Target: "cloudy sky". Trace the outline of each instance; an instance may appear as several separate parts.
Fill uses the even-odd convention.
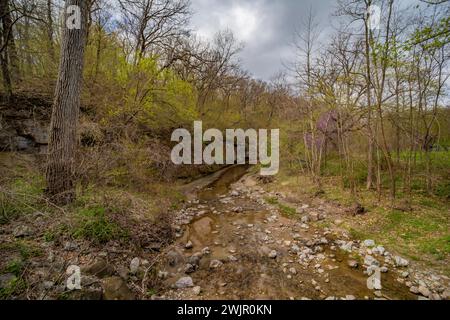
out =
[[[331,34],[332,26],[332,15],[336,10],[336,0],[191,0],[194,15],[192,19],[192,26],[202,38],[210,38],[218,31],[226,28],[231,29],[239,40],[245,43],[245,47],[240,56],[244,68],[257,78],[267,80],[283,69],[283,62],[292,61],[294,53],[292,46],[294,31],[299,28],[302,19],[306,17],[311,7],[321,25],[323,38]],[[418,3],[418,0],[404,0],[397,2],[409,6]]]
[[[323,28],[329,27],[329,18],[335,7],[335,0],[191,0],[194,13],[192,20],[192,26],[202,38],[210,38],[219,30],[229,28],[240,41],[244,42],[245,47],[240,56],[244,68],[249,71],[257,78],[268,80],[283,68],[283,61],[292,60],[293,50],[291,45],[295,28],[300,24],[301,19],[307,14],[311,5],[319,21],[323,24]]]

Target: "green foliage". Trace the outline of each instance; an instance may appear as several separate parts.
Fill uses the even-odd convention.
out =
[[[105,243],[111,240],[127,237],[127,232],[124,230],[108,216],[105,209],[97,206],[97,207],[79,209],[76,215],[76,226],[72,233],[74,237],[84,238],[99,243]]]
[[[25,272],[29,258],[40,256],[42,255],[42,251],[36,244],[23,241],[16,241],[9,243],[2,243],[0,246],[0,251],[10,254],[14,257],[12,260],[8,261],[4,264],[0,273],[5,274],[10,274],[14,275],[9,282],[4,285],[0,290],[0,299],[8,299],[13,296],[16,296],[25,290],[26,284],[24,277],[24,270]]]
[[[19,277],[24,267],[24,264],[22,260],[12,260],[14,261],[10,261],[4,269],[3,272],[6,273],[11,273]]]
[[[280,203],[278,205],[281,211],[284,215],[289,216],[291,217],[296,215],[296,209],[286,205]]]
[[[442,48],[446,44],[450,43],[450,16],[441,18],[438,22],[420,29],[415,32],[409,42],[407,42],[407,48],[410,49],[412,45],[416,45],[418,44],[422,45],[429,50]]]
[[[276,197],[268,197],[264,199],[268,204],[275,205],[280,209],[281,213],[287,216],[289,216],[291,217],[296,215],[296,209],[289,206],[280,202]]]
[[[159,66],[157,57],[142,57],[136,65],[130,64],[125,57],[121,56],[118,61],[118,68],[114,72],[110,74],[111,80],[119,86],[122,91],[122,103],[111,106],[108,111],[108,115],[112,120],[118,117],[128,119],[136,119],[138,123],[147,125],[154,130],[163,130],[175,126],[191,124],[198,116],[196,109],[196,94],[192,85],[178,78],[172,70],[168,69],[161,70]]]
[[[443,260],[450,255],[450,235],[448,235],[435,239],[431,239],[430,241],[424,242],[420,244],[420,250],[423,252],[436,256],[439,260]]]
[[[21,292],[26,289],[26,284],[24,280],[22,278],[14,277],[2,288],[0,288],[0,299],[3,300],[8,299],[13,296],[15,296]]]
[[[450,199],[450,181],[449,179],[439,182],[436,186],[434,192],[436,196],[447,199]]]
[[[265,201],[269,204],[274,205],[278,205],[279,203],[277,198],[273,197],[268,197],[264,199],[266,200]]]
[[[38,246],[33,243],[25,241],[14,241],[16,242],[8,243],[3,243],[0,245],[0,249],[6,251],[19,253],[21,257],[24,261],[32,257],[34,257],[42,255],[42,250]]]
[[[44,184],[42,176],[35,176],[30,178],[17,178],[5,189],[0,189],[0,225],[5,224],[21,215],[30,214],[45,208],[45,205],[42,200],[43,198],[43,189]]]

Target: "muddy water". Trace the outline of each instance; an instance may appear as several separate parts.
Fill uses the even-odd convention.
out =
[[[286,245],[285,241],[301,245],[323,231],[319,229],[304,230],[298,227],[298,221],[280,216],[274,221],[269,219],[273,214],[248,196],[229,196],[229,190],[231,185],[245,175],[248,168],[243,166],[234,166],[225,171],[218,179],[198,194],[200,202],[198,206],[199,214],[186,228],[185,233],[179,242],[180,248],[190,240],[194,247],[186,252],[186,257],[207,247],[211,253],[202,259],[198,270],[191,275],[196,285],[202,287],[202,299],[298,299],[305,297],[312,299],[322,299],[332,296],[340,298],[352,295],[358,299],[375,298],[374,292],[367,289],[367,278],[362,269],[352,269],[347,265],[348,255],[339,250],[331,250],[329,245],[324,245],[322,254],[326,257],[323,261],[312,261],[309,265],[305,266],[298,263],[296,254],[290,253],[290,245]],[[405,286],[396,281],[398,275],[390,272],[382,275],[382,297],[386,299],[416,299]],[[220,260],[225,264],[217,269],[210,269],[211,260]],[[268,258],[268,253],[274,249],[277,253],[277,259]],[[301,239],[294,240],[292,234],[301,234]],[[295,267],[295,273],[289,270]]]
[[[199,193],[198,198],[203,201],[209,201],[216,200],[221,195],[225,195],[228,191],[231,184],[237,181],[241,178],[246,174],[249,167],[247,166],[233,166],[227,170],[214,182],[206,188]]]

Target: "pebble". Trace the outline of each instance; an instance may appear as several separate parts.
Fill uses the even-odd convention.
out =
[[[359,265],[357,261],[355,260],[350,260],[348,261],[348,265],[350,268],[354,268],[354,269],[358,268]]]
[[[193,294],[197,296],[200,295],[201,291],[201,287],[199,286],[197,286],[192,289]]]
[[[410,292],[414,294],[419,294],[419,288],[415,286],[411,286],[410,288]]]
[[[194,286],[193,281],[191,277],[182,277],[175,283],[175,287],[178,289],[180,289],[189,288]]]
[[[372,256],[370,255],[366,255],[364,259],[364,264],[368,266],[379,266],[379,262]]]
[[[381,298],[383,296],[381,291],[375,291],[374,294],[376,297]]]
[[[190,264],[186,264],[184,268],[184,273],[188,274],[193,273],[194,273],[196,268],[195,267],[194,265]]]
[[[366,240],[364,240],[364,246],[369,247],[374,247],[375,245],[375,241],[370,239]]]
[[[431,293],[429,289],[424,286],[421,285],[420,287],[419,285],[418,292],[425,297],[427,297],[431,296]]]
[[[409,265],[409,261],[399,256],[395,256],[394,259],[395,265],[398,267],[407,267]]]
[[[31,235],[32,235],[32,230],[27,226],[23,226],[23,225],[15,228],[13,232],[14,237],[19,238],[27,237]]]
[[[273,250],[268,254],[269,259],[270,258],[273,259],[277,258],[277,251]]]
[[[136,257],[137,258],[133,258],[130,263],[130,273],[132,274],[136,274],[138,271],[140,264],[140,259]]]
[[[219,268],[224,264],[219,260],[212,260],[210,263],[210,269],[215,269]]]
[[[78,249],[78,247],[77,243],[68,241],[66,242],[65,242],[64,246],[64,250],[67,251],[74,251]]]
[[[192,249],[193,247],[193,243],[190,241],[188,241],[185,246],[185,249]]]

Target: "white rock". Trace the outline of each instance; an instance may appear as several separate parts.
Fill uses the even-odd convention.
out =
[[[210,263],[210,269],[215,269],[219,268],[224,264],[221,261],[217,260],[212,260]]]
[[[367,279],[367,286],[369,290],[380,290],[382,289],[381,280],[381,274],[380,269],[376,269],[373,275]]]
[[[130,265],[130,273],[132,274],[136,274],[138,271],[140,264],[140,259],[136,257],[132,259]]]
[[[348,252],[352,252],[353,242],[349,241],[351,242],[343,243],[340,247],[341,249]]]
[[[398,267],[407,267],[409,265],[409,261],[399,256],[395,256],[394,259],[395,265]]]
[[[273,250],[268,254],[269,259],[270,258],[273,259],[277,258],[277,251]]]
[[[179,289],[189,288],[194,286],[193,281],[191,277],[182,277],[175,283],[175,287]]]
[[[364,246],[369,247],[374,247],[375,245],[375,241],[370,239],[366,240],[364,240]]]
[[[366,255],[364,260],[364,264],[368,266],[379,266],[379,262],[373,257],[370,255]]]
[[[424,297],[428,297],[431,296],[431,293],[429,289],[424,286],[419,286],[418,290],[420,294],[424,296]]]
[[[385,248],[382,246],[378,246],[372,250],[375,253],[380,255],[384,255],[385,251]]]
[[[201,287],[199,286],[197,286],[192,289],[193,294],[197,296],[200,295],[201,291]]]

